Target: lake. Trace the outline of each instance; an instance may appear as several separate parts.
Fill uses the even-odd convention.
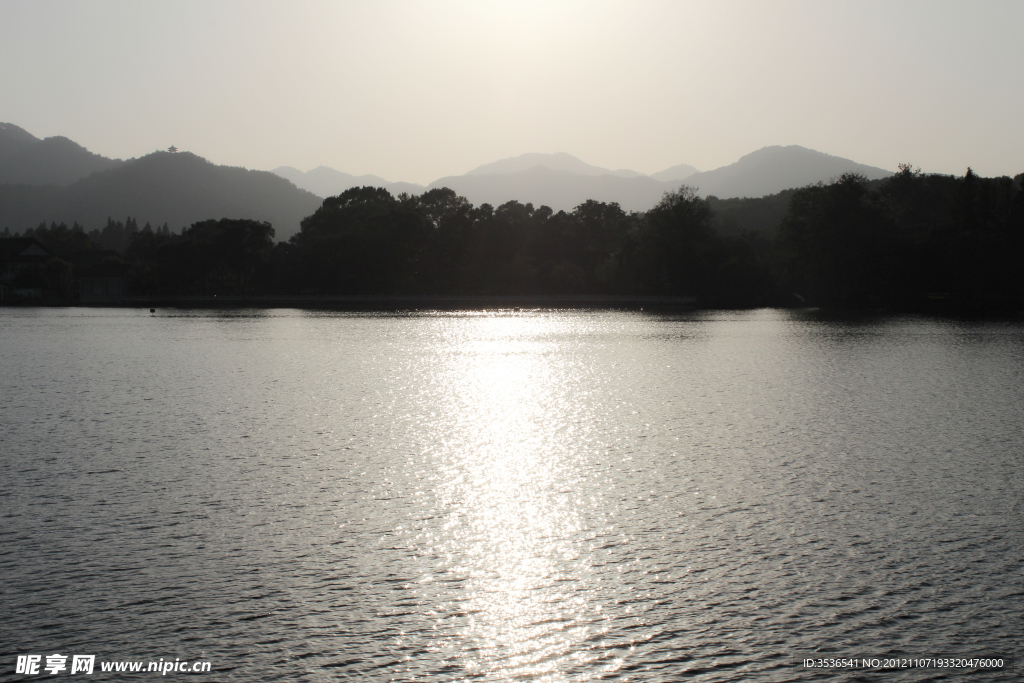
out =
[[[0,514],[1,678],[38,680],[14,674],[18,655],[95,654],[98,680],[144,680],[158,674],[99,672],[100,661],[209,661],[211,673],[186,674],[191,681],[738,681],[959,679],[963,671],[911,668],[879,674],[856,668],[805,668],[804,658],[1011,657],[1021,650],[1024,607],[1024,324],[901,317],[830,319],[812,311],[652,312],[544,310],[374,314],[289,310],[6,309],[1,309]],[[971,675],[970,680],[1018,680],[1018,665]]]

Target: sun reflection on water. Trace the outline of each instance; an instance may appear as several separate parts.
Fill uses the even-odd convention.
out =
[[[582,501],[581,454],[571,429],[579,417],[574,410],[570,373],[551,330],[552,320],[542,315],[500,314],[484,318],[457,319],[453,322],[450,359],[436,370],[436,379],[444,388],[447,437],[431,456],[436,471],[439,507],[446,520],[443,531],[427,543],[449,588],[432,594],[440,636],[431,646],[466,675],[500,679],[521,678],[538,681],[566,680],[566,670],[588,658],[579,644],[600,634],[600,622],[586,596],[588,561],[580,543]]]

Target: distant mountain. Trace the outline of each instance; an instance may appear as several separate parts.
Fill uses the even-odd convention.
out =
[[[156,226],[166,222],[175,230],[206,219],[243,218],[270,222],[275,229],[277,239],[286,239],[298,231],[300,220],[313,213],[321,204],[320,198],[271,173],[216,165],[191,153],[156,152],[106,171],[98,172],[67,187],[30,187],[0,184],[0,226],[19,232],[43,222],[78,222],[88,230],[104,227],[108,216],[121,219],[132,215],[140,225],[149,222]]]
[[[591,165],[567,153],[562,152],[553,154],[537,153],[528,153],[482,165],[464,174],[468,176],[475,175],[508,174],[525,171],[538,167],[542,167],[555,171],[563,171],[590,176],[611,175],[621,177],[643,177],[643,174],[627,169],[611,170]]]
[[[356,176],[323,166],[304,172],[286,165],[275,169],[271,172],[291,181],[297,186],[323,197],[336,195],[349,188],[367,185],[386,188],[394,195],[404,192],[417,195],[434,188],[449,187],[476,205],[487,203],[496,206],[512,200],[549,206],[555,210],[571,210],[588,199],[619,203],[626,210],[645,211],[656,203],[666,191],[677,189],[678,183],[672,182],[662,183],[640,173],[626,169],[612,170],[591,165],[567,153],[547,154],[531,153],[482,165],[461,176],[450,176],[436,180],[428,186],[389,181],[373,175]],[[673,169],[693,168],[683,165]]]
[[[485,203],[497,206],[511,200],[568,211],[589,199],[617,203],[627,211],[647,211],[667,193],[685,184],[723,200],[743,197],[760,198],[854,172],[873,180],[890,176],[891,172],[797,146],[763,148],[719,169],[703,172],[683,163],[649,176],[625,169],[612,170],[594,166],[566,153],[522,155],[479,166],[464,175],[441,178],[427,186],[391,181],[372,175],[356,176],[323,166],[304,172],[285,166],[266,172],[218,166],[192,154],[159,152],[125,162],[92,153],[65,137],[41,139],[10,123],[0,125],[0,226],[19,232],[42,221],[78,222],[89,229],[101,227],[109,216],[121,219],[130,215],[140,223],[169,224],[176,229],[197,221],[226,217],[265,220],[273,223],[279,240],[297,232],[301,219],[317,210],[323,197],[334,196],[351,187],[366,185],[386,188],[393,194],[419,194],[431,188],[448,187],[477,205]],[[729,222],[743,227],[746,205],[729,205]]]
[[[680,164],[650,175],[651,178],[664,182],[681,181],[686,179],[699,172],[697,168],[687,164]]]
[[[300,188],[324,198],[338,195],[349,188],[362,186],[385,187],[395,196],[403,192],[420,195],[426,188],[422,185],[400,182],[391,182],[374,175],[366,175],[356,176],[324,166],[320,166],[307,172],[288,166],[274,168],[271,172],[290,181]]]
[[[429,188],[448,187],[477,205],[487,203],[496,206],[511,200],[569,211],[588,199],[618,203],[626,211],[646,211],[655,205],[665,193],[678,190],[681,185],[695,187],[701,196],[713,195],[721,199],[749,197],[758,198],[819,182],[826,182],[847,172],[859,173],[871,179],[887,178],[891,172],[797,146],[773,146],[748,154],[735,163],[712,171],[699,172],[692,165],[680,164],[649,176],[626,170],[614,171],[589,164],[567,153],[546,154],[532,153],[484,164],[462,175],[439,178],[425,187],[404,183],[393,183],[375,176],[353,176],[324,166],[305,173],[289,167],[277,168],[274,172],[321,196],[330,196],[354,186],[371,185],[388,188],[394,195],[402,191],[417,195]]]
[[[14,153],[23,150],[40,140],[23,129],[11,123],[0,123],[0,160]]]
[[[766,147],[741,157],[737,162],[717,169],[691,175],[684,180],[687,185],[697,188],[700,195],[705,196],[713,195],[720,198],[747,197],[755,198],[836,178],[845,173],[858,173],[873,181],[893,175],[890,171],[857,163],[848,159],[833,156],[795,145]]]
[[[287,166],[275,168],[271,172],[289,180],[299,187],[322,197],[334,196],[349,188],[367,185],[385,188],[395,196],[401,193],[420,194],[435,187],[449,187],[476,204],[489,203],[496,205],[515,199],[540,205],[546,204],[557,210],[570,210],[587,199],[588,192],[616,198],[601,201],[620,201],[626,210],[645,210],[651,206],[646,204],[652,193],[648,176],[627,169],[611,170],[591,165],[567,153],[548,154],[532,153],[498,161],[475,168],[464,175],[442,178],[426,186],[410,183],[389,181],[374,175],[355,176],[323,165],[306,172]],[[529,191],[534,199],[520,199],[519,190]],[[666,188],[658,188],[652,192],[659,198]],[[639,182],[618,182],[625,179],[635,179]]]
[[[476,205],[487,203],[495,206],[514,200],[539,206],[546,205],[555,210],[570,210],[590,199],[605,202],[617,202],[626,211],[645,211],[655,205],[666,191],[677,189],[679,183],[662,183],[647,176],[625,177],[610,175],[586,175],[565,170],[554,170],[540,165],[519,172],[478,175],[451,176],[439,179],[430,184],[430,188],[447,187]]]
[[[0,125],[0,183],[6,184],[45,185],[68,185],[99,171],[109,170],[123,164],[122,160],[110,159],[93,153],[65,137],[52,137],[40,140],[14,124],[4,123]]]
[[[888,177],[892,172],[797,146],[772,146],[748,154],[735,163],[711,171],[701,172],[689,165],[681,164],[648,176],[637,174],[631,177],[587,164],[568,154],[527,154],[481,166],[463,176],[446,177],[431,183],[430,188],[447,186],[476,204],[485,202],[497,205],[514,198],[523,203],[545,204],[556,210],[570,210],[587,199],[619,203],[624,210],[646,211],[656,204],[665,192],[675,191],[682,185],[692,186],[703,196],[714,195],[720,199],[750,197],[759,198],[838,177],[844,173],[859,173],[872,180]]]

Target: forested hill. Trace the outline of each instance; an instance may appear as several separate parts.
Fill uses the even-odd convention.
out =
[[[592,165],[565,153],[549,154],[529,153],[485,164],[460,175],[447,176],[431,182],[426,188],[405,183],[392,183],[374,176],[354,176],[322,166],[305,173],[289,167],[278,168],[274,172],[323,197],[338,195],[347,189],[366,185],[384,187],[394,194],[405,192],[418,195],[426,189],[450,188],[476,205],[486,203],[496,206],[512,200],[569,211],[586,200],[618,204],[628,211],[646,211],[655,205],[665,192],[674,192],[684,184],[696,189],[698,194],[720,198],[758,198],[819,182],[828,182],[846,173],[855,173],[872,180],[892,176],[890,171],[797,146],[766,147],[746,155],[734,163],[703,173],[684,163],[650,175],[626,169],[613,170]]]
[[[797,146],[761,148],[730,165],[702,173],[683,163],[649,176],[627,169],[613,170],[592,165],[568,154],[524,154],[479,166],[462,175],[444,177],[426,186],[385,180],[372,175],[355,176],[322,166],[304,173],[291,167],[280,167],[270,172],[309,192],[302,192],[262,172],[213,165],[189,153],[156,153],[127,162],[96,155],[63,136],[39,139],[16,125],[0,122],[0,227],[17,233],[44,223],[79,223],[88,231],[101,228],[108,218],[131,216],[145,224],[168,224],[174,230],[211,217],[245,218],[271,222],[279,239],[286,240],[298,230],[299,221],[315,209],[319,198],[335,196],[352,187],[384,187],[393,195],[418,195],[430,189],[449,188],[475,205],[499,206],[513,200],[568,211],[589,200],[617,204],[626,211],[648,211],[667,192],[676,192],[684,183],[709,199],[716,215],[714,225],[723,235],[737,235],[746,230],[774,231],[787,207],[792,188],[830,180],[852,171],[872,180],[892,175],[887,171]]]
[[[735,163],[712,170],[694,174],[685,179],[686,184],[696,189],[700,195],[724,198],[756,198],[821,182],[829,182],[845,174],[857,174],[869,180],[878,180],[893,175],[891,171],[862,164],[848,159],[827,154],[795,145],[765,147],[742,157]]]
[[[1,160],[16,152],[20,151],[40,140],[36,137],[20,127],[10,123],[4,123],[0,122],[0,160]]]
[[[982,178],[970,172],[962,177],[928,175],[903,167],[895,176],[875,182],[849,173],[828,184],[819,183],[758,200],[706,200],[686,189],[667,194],[647,213],[625,212],[618,204],[588,201],[567,212],[510,201],[498,206],[474,205],[448,188],[395,197],[384,188],[356,187],[324,200],[289,241],[275,244],[270,224],[252,220],[209,220],[196,223],[179,234],[114,223],[93,234],[60,225],[28,233],[63,258],[89,248],[121,248],[134,293],[155,296],[319,295],[326,296],[489,296],[607,295],[631,297],[695,297],[702,306],[818,305],[833,308],[894,310],[1021,311],[1024,306],[1024,177]],[[727,236],[716,230],[716,207],[771,225],[784,202],[786,208],[774,231]],[[52,259],[36,278],[72,292],[71,264]]]
[[[40,140],[23,129],[10,123],[0,123],[0,184],[51,185],[68,185],[93,173],[118,167],[124,162],[118,159],[111,159],[91,152],[66,137],[57,136]]]
[[[253,219],[272,223],[279,239],[287,239],[298,230],[301,219],[314,212],[321,202],[320,198],[269,172],[215,165],[191,153],[156,152],[143,157],[127,161],[115,168],[96,173],[65,187],[52,186],[0,185],[0,227],[20,232],[43,223],[78,223],[88,231],[103,227],[109,217],[133,216],[139,223],[168,224],[174,230],[211,218]]]

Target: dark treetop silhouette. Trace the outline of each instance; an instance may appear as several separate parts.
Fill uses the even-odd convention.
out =
[[[647,213],[626,212],[616,204],[589,200],[568,212],[511,201],[497,207],[472,205],[447,187],[396,197],[383,188],[359,187],[325,199],[288,241],[275,244],[271,224],[245,218],[200,221],[178,233],[109,219],[105,228],[87,233],[81,226],[43,225],[25,232],[52,251],[53,263],[20,269],[21,277],[46,283],[45,267],[55,285],[43,287],[52,300],[66,300],[81,264],[95,264],[99,252],[126,265],[129,291],[148,296],[243,295],[520,295],[693,296],[706,306],[817,305],[842,308],[931,309],[1019,309],[1024,300],[1024,199],[1020,178],[982,178],[970,171],[963,177],[925,175],[904,164],[894,177],[872,181],[854,174],[757,200],[702,199],[686,186],[667,194]]]

